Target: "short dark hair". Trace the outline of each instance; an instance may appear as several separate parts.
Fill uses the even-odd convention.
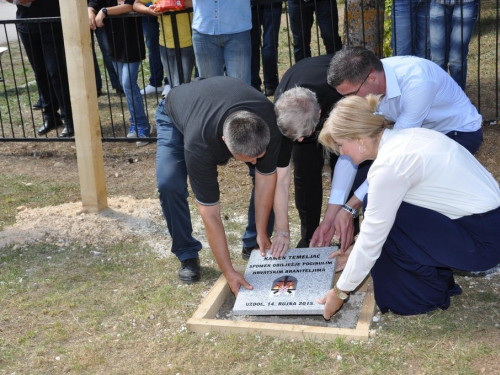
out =
[[[327,83],[334,88],[347,81],[352,84],[358,84],[362,82],[372,69],[379,72],[383,71],[383,66],[381,61],[373,52],[361,47],[345,47],[336,53],[333,57],[330,63],[327,75]]]
[[[270,140],[270,134],[269,127],[261,117],[249,111],[236,111],[228,116],[224,122],[223,127],[223,134],[225,138],[225,142],[229,150],[232,154],[248,156],[249,157],[255,157],[265,152]]]

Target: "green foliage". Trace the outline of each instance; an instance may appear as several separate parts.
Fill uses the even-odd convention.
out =
[[[383,51],[384,57],[392,56],[391,37],[392,39],[392,4],[393,0],[385,0],[385,11],[384,30],[384,34]]]

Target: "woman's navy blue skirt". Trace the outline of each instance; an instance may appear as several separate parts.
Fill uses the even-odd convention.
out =
[[[500,264],[500,207],[490,212],[468,216],[454,220],[434,211],[403,202],[398,211],[394,225],[390,232],[381,254],[372,269],[372,274],[376,302],[383,313],[390,310],[400,315],[411,315],[429,312],[437,308],[446,309],[450,306],[450,297],[461,293],[461,288],[455,282],[451,268],[469,271],[483,271]]]

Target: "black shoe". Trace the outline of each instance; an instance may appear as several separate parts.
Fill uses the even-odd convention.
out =
[[[117,87],[119,88],[115,88],[116,95],[117,94],[124,94],[124,91],[122,87]]]
[[[273,88],[265,88],[265,92],[264,92],[266,97],[274,96],[275,90],[277,89]]]
[[[297,245],[296,248],[309,248],[310,241],[306,239],[302,238]]]
[[[97,92],[97,97],[99,97],[103,95],[103,93],[101,89],[98,89]]]
[[[258,246],[252,246],[250,247],[244,247],[243,246],[241,255],[243,260],[248,260],[250,257],[252,251],[259,248]]]
[[[179,270],[178,275],[179,279],[184,283],[188,284],[199,281],[201,277],[200,264],[199,258],[186,259],[188,260],[181,261],[181,266]]]
[[[36,103],[32,105],[32,109],[35,110],[42,110],[43,108],[43,106],[40,99],[36,102]]]
[[[61,118],[57,117],[55,119],[51,116],[48,116],[44,118],[44,122],[42,126],[38,129],[38,134],[41,135],[47,134],[48,132],[57,127],[62,125],[62,121]]]
[[[59,135],[60,138],[71,137],[75,136],[74,135],[74,130],[72,128],[68,128],[68,126],[65,126],[63,130]]]

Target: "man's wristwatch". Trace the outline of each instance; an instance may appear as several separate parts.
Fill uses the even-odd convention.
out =
[[[357,210],[353,208],[346,204],[344,204],[343,206],[342,204],[342,209],[343,209],[348,212],[354,217],[352,218],[357,218],[359,215],[359,210]]]
[[[101,8],[102,13],[107,17],[108,13],[108,11],[106,7],[102,7],[104,8]]]
[[[341,290],[335,285],[334,287],[334,291],[338,298],[344,301],[345,300],[347,299],[349,295],[345,292]]]

